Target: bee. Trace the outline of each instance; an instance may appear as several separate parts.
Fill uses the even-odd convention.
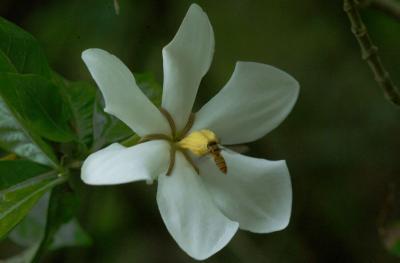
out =
[[[219,169],[222,173],[227,174],[227,167],[226,162],[224,158],[221,153],[221,150],[218,145],[216,141],[210,141],[207,145],[208,153],[212,155],[215,163]]]
[[[212,155],[215,163],[221,172],[225,174],[227,173],[227,166],[225,160],[222,155],[219,146],[219,141],[215,133],[210,130],[204,129],[205,130],[196,131],[191,133],[178,142],[179,148],[186,149],[190,151],[194,154],[201,157],[207,154]]]

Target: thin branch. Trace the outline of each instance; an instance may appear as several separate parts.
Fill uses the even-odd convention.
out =
[[[369,6],[376,9],[381,11],[386,14],[400,21],[400,2],[396,0],[358,0],[359,3],[363,6]]]
[[[399,91],[390,77],[389,73],[386,70],[378,54],[378,48],[373,44],[366,27],[362,20],[357,7],[355,0],[343,0],[344,5],[343,6],[344,10],[347,14],[351,24],[351,29],[357,40],[360,46],[361,50],[362,57],[368,64],[370,68],[374,75],[375,79],[383,90],[387,99],[400,107],[400,93]]]
[[[118,0],[114,0],[113,3],[114,3],[114,7],[116,15],[119,15],[120,13],[120,6]]]

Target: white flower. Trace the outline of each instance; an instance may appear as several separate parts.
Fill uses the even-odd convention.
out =
[[[170,233],[182,249],[194,258],[201,260],[213,255],[227,244],[239,228],[258,233],[266,233],[284,229],[287,225],[291,214],[292,192],[289,174],[285,161],[271,161],[244,156],[221,147],[221,155],[226,160],[227,174],[222,173],[206,146],[215,139],[220,145],[242,144],[259,139],[280,124],[291,110],[298,96],[299,86],[296,80],[284,72],[269,65],[250,62],[238,62],[231,78],[222,90],[195,114],[194,123],[190,123],[192,108],[201,79],[209,69],[214,51],[214,37],[212,28],[207,16],[198,5],[192,4],[175,37],[163,50],[164,81],[163,86],[162,111],[156,108],[139,89],[131,72],[118,58],[100,49],[90,49],[83,52],[82,57],[105,98],[105,111],[121,119],[145,141],[129,148],[116,143],[89,156],[82,167],[82,178],[85,183],[95,185],[107,185],[158,179],[157,201],[161,215]]]

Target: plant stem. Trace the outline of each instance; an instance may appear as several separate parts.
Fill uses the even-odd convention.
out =
[[[362,0],[364,1],[358,0],[363,6],[369,6],[373,8],[377,9],[394,18],[400,21],[400,2],[395,0]]]
[[[120,6],[118,0],[114,0],[113,3],[114,3],[114,7],[116,15],[119,15],[120,11]]]
[[[129,147],[134,145],[138,143],[140,139],[140,137],[136,134],[133,135],[125,140],[121,142],[122,145],[126,147]]]
[[[366,27],[363,22],[356,3],[354,0],[343,0],[343,8],[345,12],[346,12],[351,24],[351,29],[357,40],[361,49],[362,58],[367,62],[370,68],[374,75],[375,79],[383,90],[387,99],[396,105],[400,106],[400,93],[391,78],[389,74],[386,70],[378,54],[378,48],[373,44]]]
[[[11,160],[16,160],[18,158],[16,154],[12,153],[10,154],[9,154],[0,158],[0,161]]]

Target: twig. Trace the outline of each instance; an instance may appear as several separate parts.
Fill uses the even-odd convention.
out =
[[[367,29],[360,16],[357,5],[354,0],[343,0],[343,9],[347,14],[351,24],[351,29],[357,40],[360,46],[361,50],[362,57],[368,64],[370,68],[374,75],[375,79],[384,91],[386,98],[395,104],[400,106],[400,93],[390,77],[389,73],[385,69],[378,54],[378,48],[373,44],[371,39],[367,31]]]
[[[394,18],[400,21],[400,2],[395,0],[358,0],[359,3],[363,6],[369,6],[373,8],[377,9]]]
[[[120,6],[118,0],[114,0],[113,3],[114,3],[114,7],[116,15],[119,15],[120,13]]]
[[[16,154],[12,153],[10,154],[9,154],[0,158],[0,161],[9,161],[16,160],[18,157]]]

